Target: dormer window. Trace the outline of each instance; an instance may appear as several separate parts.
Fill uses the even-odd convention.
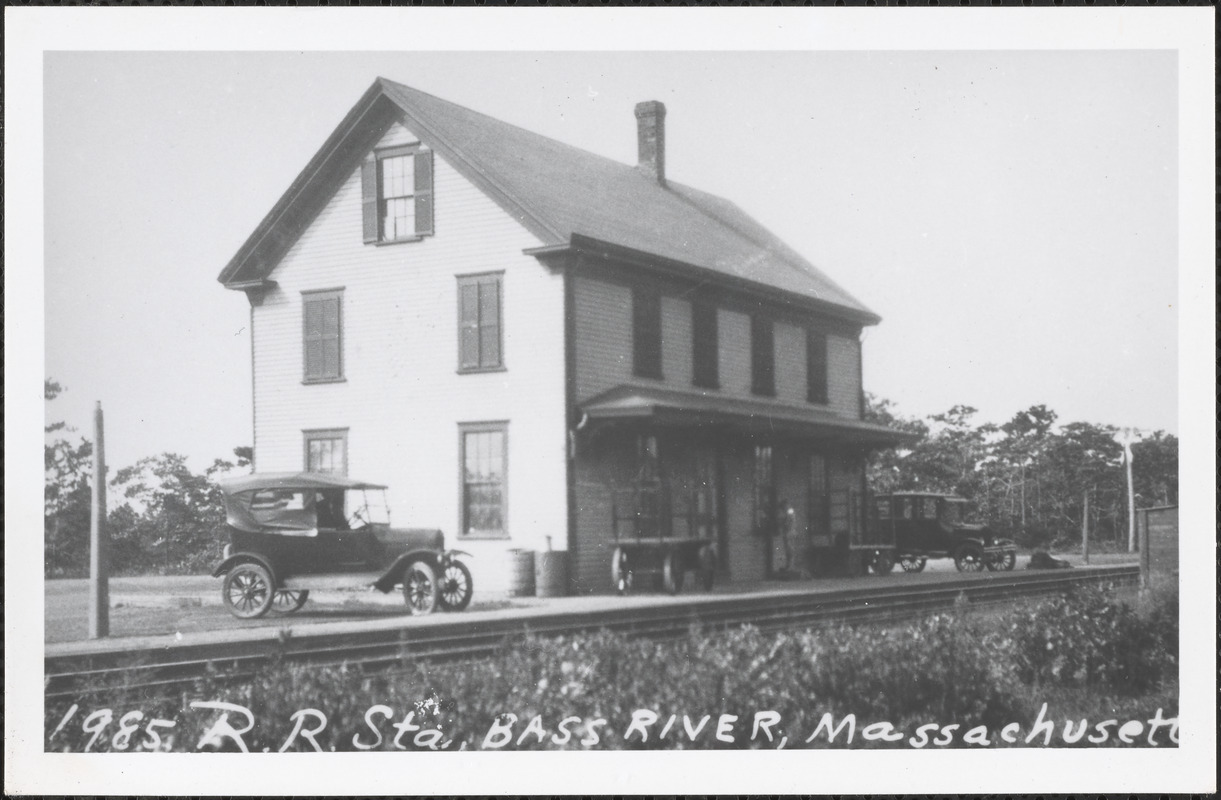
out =
[[[433,233],[433,160],[431,151],[421,150],[416,146],[390,148],[374,153],[362,166],[362,190],[364,221],[364,242],[369,243],[386,243],[418,240],[422,236]]]

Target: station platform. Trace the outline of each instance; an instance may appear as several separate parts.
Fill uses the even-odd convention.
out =
[[[960,580],[987,581],[1014,573],[959,574],[949,560],[929,562],[929,568],[919,574],[894,573],[890,575],[723,584],[708,592],[689,590],[674,596],[658,592],[635,592],[626,596],[598,595],[553,598],[481,596],[477,589],[471,607],[462,612],[413,616],[406,613],[400,594],[361,590],[312,592],[306,607],[291,615],[242,620],[230,616],[221,603],[219,580],[206,576],[119,578],[111,580],[111,636],[103,639],[87,639],[87,580],[46,581],[45,658],[72,657],[140,650],[274,641],[290,634],[295,637],[345,634],[468,624],[475,629],[514,618],[527,625],[532,618],[549,618],[559,614],[595,614],[660,607],[722,603],[726,597],[834,593],[874,586],[929,585]],[[1079,558],[1065,557],[1079,569],[1137,563],[1134,555],[1094,555],[1088,567]],[[1020,557],[1015,572],[1024,572],[1028,559]]]

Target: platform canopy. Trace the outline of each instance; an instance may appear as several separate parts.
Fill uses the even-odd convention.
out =
[[[880,447],[898,445],[914,441],[914,435],[871,422],[847,418],[822,409],[783,405],[771,402],[622,384],[581,404],[580,411],[592,421],[646,421],[657,426],[683,428],[715,427],[747,433],[782,433]]]

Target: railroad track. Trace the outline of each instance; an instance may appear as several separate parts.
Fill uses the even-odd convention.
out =
[[[214,666],[228,680],[242,680],[276,657],[297,664],[318,665],[359,664],[371,669],[390,668],[406,659],[441,661],[487,657],[509,640],[527,635],[552,636],[606,628],[629,636],[663,640],[681,638],[695,625],[705,630],[722,630],[750,623],[766,631],[807,628],[843,623],[899,622],[949,608],[962,598],[973,607],[1008,604],[1020,599],[1059,593],[1074,585],[1093,584],[1136,585],[1140,573],[1135,564],[1049,572],[991,573],[985,581],[978,578],[899,585],[871,583],[865,579],[851,588],[815,593],[772,592],[729,596],[693,596],[690,601],[589,611],[569,611],[471,621],[455,614],[450,622],[416,627],[320,634],[303,628],[281,639],[273,633],[263,639],[177,646],[78,656],[45,657],[45,698],[82,698],[101,691],[126,690],[162,694],[187,688]]]

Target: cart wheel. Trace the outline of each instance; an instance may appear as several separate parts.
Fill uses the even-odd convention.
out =
[[[665,555],[663,565],[663,587],[668,593],[673,595],[679,593],[682,589],[684,578],[684,571],[676,553],[671,552]]]
[[[698,556],[699,568],[698,567],[697,577],[699,584],[704,591],[711,591],[714,585],[716,569],[715,558],[715,553],[711,547],[705,546],[700,549]]]
[[[251,619],[261,617],[272,608],[274,594],[272,578],[268,570],[260,564],[252,562],[246,562],[234,566],[225,576],[222,588],[222,595],[225,606],[233,616],[243,619]]]
[[[925,567],[927,559],[925,556],[918,556],[904,555],[901,559],[900,564],[904,572],[911,573],[920,573]]]
[[[414,561],[406,569],[403,576],[403,593],[406,604],[412,614],[425,615],[432,613],[438,604],[438,583],[435,571],[429,564],[423,561]]]
[[[294,590],[280,589],[275,592],[271,612],[277,614],[290,614],[300,609],[305,603],[309,596],[309,590]]]
[[[893,554],[887,550],[876,551],[871,561],[870,567],[875,574],[880,576],[889,574],[893,569],[895,565]]]
[[[473,582],[470,571],[461,561],[451,560],[444,567],[440,578],[439,595],[438,599],[442,610],[447,611],[462,611],[469,605],[473,592]]]
[[[612,557],[612,582],[618,594],[622,595],[631,592],[633,581],[633,574],[626,551],[622,548],[616,548]]]

